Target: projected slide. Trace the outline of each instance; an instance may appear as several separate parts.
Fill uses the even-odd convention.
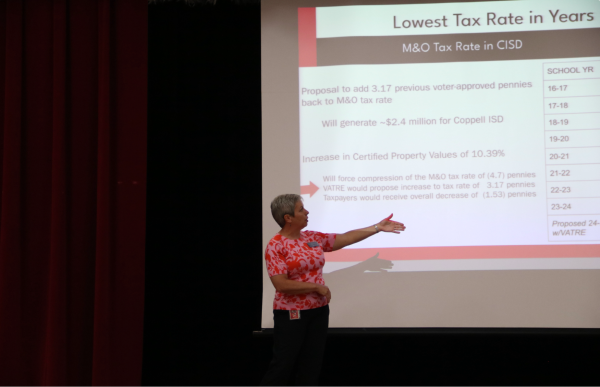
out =
[[[386,271],[530,269],[576,269],[599,268],[600,246],[600,1],[575,0],[411,5],[350,6],[298,8],[299,82],[298,86],[300,182],[306,208],[319,216],[311,216],[310,229],[341,233],[392,213],[409,228],[399,238],[379,235],[327,257],[326,273],[339,270],[374,257],[392,262]]]
[[[284,192],[301,193],[311,218],[306,229],[337,234],[371,225],[392,213],[408,227],[400,235],[381,233],[339,251],[325,254],[323,277],[332,293],[330,327],[537,327],[600,328],[600,0],[487,1],[421,4],[415,0],[340,0],[262,0],[261,5],[263,145],[263,249],[279,229],[269,213],[270,200]],[[264,270],[262,327],[273,327],[272,308],[274,289]]]

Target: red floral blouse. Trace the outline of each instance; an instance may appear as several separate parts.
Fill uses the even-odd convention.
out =
[[[292,240],[278,234],[271,239],[266,248],[265,255],[267,270],[270,277],[275,275],[286,274],[290,280],[315,283],[325,285],[322,275],[322,269],[325,263],[324,252],[331,252],[337,234],[329,234],[311,231],[302,231],[300,239]],[[276,292],[272,309],[285,310],[303,310],[316,308],[327,305],[327,298],[315,292],[304,294],[293,295]]]

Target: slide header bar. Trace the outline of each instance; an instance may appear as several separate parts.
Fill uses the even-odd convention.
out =
[[[497,33],[407,36],[348,37],[325,39],[316,39],[317,65],[322,66],[361,64],[437,63],[450,62],[487,61],[575,58],[600,56],[600,28],[559,31],[540,31]],[[572,44],[578,41],[582,44]]]
[[[361,36],[393,36],[455,34],[578,29],[600,27],[600,0],[533,0],[531,1],[509,1],[462,3],[447,3],[425,4],[324,7],[316,7],[316,39],[323,38]]]

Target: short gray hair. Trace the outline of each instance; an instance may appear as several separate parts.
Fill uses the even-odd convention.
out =
[[[275,221],[283,228],[285,224],[285,220],[284,216],[287,214],[293,217],[295,214],[295,205],[298,201],[302,201],[302,196],[295,194],[284,194],[276,197],[271,203],[271,209],[272,215]]]

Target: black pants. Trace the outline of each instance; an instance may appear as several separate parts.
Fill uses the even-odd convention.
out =
[[[329,305],[319,308],[300,311],[300,320],[290,320],[290,311],[280,310],[274,310],[274,336],[273,359],[260,385],[288,385],[292,376],[296,376],[294,381],[296,385],[317,385],[321,369],[326,340],[329,317]]]

